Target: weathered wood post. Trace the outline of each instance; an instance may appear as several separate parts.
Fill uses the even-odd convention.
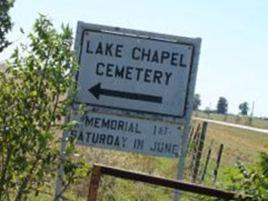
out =
[[[94,165],[93,168],[91,175],[89,191],[88,197],[88,201],[97,201],[98,190],[100,182],[101,176],[101,168],[98,166]]]
[[[210,145],[206,159],[204,168],[201,178],[201,184],[204,180],[207,172],[207,168],[209,163],[212,150],[213,140],[212,141]]]
[[[218,172],[218,168],[219,170],[222,155],[224,146],[225,145],[221,144],[219,150],[217,159],[216,166],[214,171],[214,175],[213,182],[215,184],[217,180]]]

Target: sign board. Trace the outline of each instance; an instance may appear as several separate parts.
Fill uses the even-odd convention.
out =
[[[76,115],[72,116],[72,119],[80,123],[70,131],[70,136],[71,136],[77,139],[77,143],[81,145],[102,148],[139,153],[158,156],[173,157],[178,157],[181,137],[181,132],[176,125],[163,123],[155,121],[143,120],[123,117],[119,117],[112,115],[93,113],[92,112],[86,115]]]
[[[78,86],[79,90],[75,100],[78,103],[85,103],[90,105],[116,109],[175,117],[181,118],[185,118],[188,94],[189,90],[195,86],[190,83],[194,81],[193,76],[196,72],[195,57],[196,45],[199,40],[195,39],[183,38],[171,36],[141,32],[87,24],[80,22],[78,28],[76,39],[76,49],[78,53],[80,68],[76,78],[78,82]]]
[[[69,136],[76,138],[78,144],[83,145],[158,156],[177,157],[180,153],[180,160],[178,170],[178,179],[182,179],[186,150],[187,138],[192,109],[192,99],[194,91],[201,40],[200,38],[190,38],[118,28],[79,22],[76,35],[75,48],[80,66],[76,78],[78,85],[78,92],[75,98],[75,104],[86,104],[91,106],[87,115],[76,114],[76,109],[73,108],[70,120],[77,120],[77,126],[64,135],[61,148],[61,155],[63,155]],[[62,187],[62,182],[63,168],[59,168],[59,172],[56,184],[55,197],[59,197]],[[181,119],[183,129],[179,129],[176,123]],[[166,122],[174,122],[172,124],[156,121],[159,117]],[[131,114],[131,118],[127,115]]]

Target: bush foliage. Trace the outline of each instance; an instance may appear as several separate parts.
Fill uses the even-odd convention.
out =
[[[74,91],[75,85],[73,76],[77,68],[77,64],[74,53],[72,49],[72,32],[68,26],[62,26],[62,32],[57,32],[51,23],[46,17],[41,15],[34,24],[33,33],[29,34],[30,41],[29,46],[23,46],[22,50],[16,49],[7,64],[7,68],[6,72],[0,74],[0,172],[0,200],[26,200],[29,193],[34,191],[38,194],[39,190],[48,182],[51,185],[58,167],[60,153],[59,152],[60,136],[63,129],[70,127],[63,123],[62,117],[66,116],[70,107],[72,100],[65,97],[68,90]],[[78,166],[67,160],[74,150],[74,146],[69,145],[64,169],[67,176],[72,179]]]

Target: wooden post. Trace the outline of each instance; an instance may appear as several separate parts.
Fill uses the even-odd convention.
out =
[[[201,184],[204,180],[206,175],[207,169],[210,159],[212,149],[213,139],[210,145],[206,159],[204,168],[201,178]]]
[[[93,169],[91,175],[89,191],[88,197],[88,201],[97,201],[98,190],[100,182],[101,176],[101,168],[99,166],[95,166],[94,164]]]
[[[197,150],[195,163],[193,173],[192,182],[196,182],[196,180],[198,176],[199,168],[202,155],[206,133],[208,123],[207,122],[203,122],[202,129],[199,141]]]
[[[221,143],[220,148],[218,154],[217,161],[216,162],[216,166],[214,172],[214,176],[213,183],[215,184],[217,179],[218,171],[220,164],[223,151],[224,145],[222,144]]]
[[[206,175],[208,165],[210,160],[211,152],[211,148],[209,148],[206,160],[205,165],[201,178],[201,184],[204,180]]]

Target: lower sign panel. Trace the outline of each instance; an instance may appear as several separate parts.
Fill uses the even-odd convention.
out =
[[[90,146],[100,148],[112,149],[120,151],[124,151],[164,157],[178,157],[180,149],[181,137],[181,132],[177,127],[177,125],[169,124],[146,120],[140,120],[129,118],[103,114],[90,113],[82,116],[80,115],[73,115],[71,120],[75,120],[79,123],[69,132],[69,136],[76,138],[79,145]]]

